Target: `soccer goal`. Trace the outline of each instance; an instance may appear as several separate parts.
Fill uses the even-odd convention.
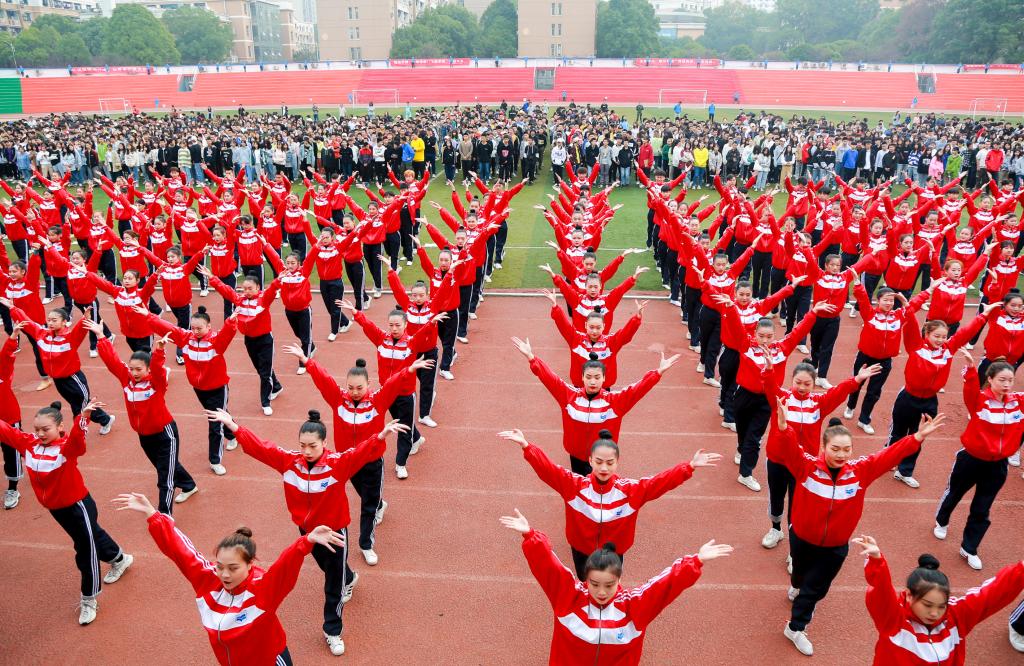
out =
[[[355,106],[367,106],[371,101],[376,106],[399,106],[399,90],[394,88],[388,89],[367,89],[353,90],[350,94],[351,103]]]
[[[973,118],[979,115],[987,115],[1003,117],[1006,115],[1008,100],[1007,98],[975,98],[971,100],[970,111]]]
[[[99,106],[101,113],[107,114],[116,113],[120,113],[131,114],[131,106],[128,100],[124,98],[99,98]]]
[[[659,105],[673,105],[677,102],[681,102],[683,106],[702,106],[706,105],[707,97],[707,89],[659,89]]]

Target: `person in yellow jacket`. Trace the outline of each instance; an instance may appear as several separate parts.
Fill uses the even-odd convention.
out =
[[[694,187],[704,187],[706,183],[706,178],[709,156],[709,150],[705,142],[701,142],[693,151],[693,171],[692,178]]]
[[[412,167],[417,179],[423,178],[425,166],[425,142],[422,135],[416,135],[411,140],[410,145],[414,152]]]

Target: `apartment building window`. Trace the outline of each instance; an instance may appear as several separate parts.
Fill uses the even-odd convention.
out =
[[[349,6],[347,13],[349,20],[359,20],[359,10],[358,6]]]
[[[562,16],[562,2],[551,2],[551,16]]]
[[[360,32],[358,26],[354,27],[350,27],[348,30],[348,35],[350,40],[358,40],[360,37]]]
[[[350,50],[350,59],[355,61],[362,60],[361,53],[361,47],[350,47],[349,52]]]
[[[551,57],[562,57],[562,45],[559,43],[552,43],[550,46],[550,53]]]
[[[562,23],[552,23],[551,26],[551,36],[562,36]]]

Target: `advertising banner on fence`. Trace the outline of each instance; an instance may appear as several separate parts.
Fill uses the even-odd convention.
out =
[[[99,66],[97,67],[73,67],[71,71],[73,75],[92,75],[115,74],[146,74],[148,69],[144,66],[117,66],[109,67]]]
[[[471,63],[469,58],[417,58],[415,59],[390,59],[389,64],[393,67],[431,67],[454,66],[465,66]]]
[[[638,58],[633,61],[636,66],[673,67],[718,67],[721,63],[719,59],[712,58]]]

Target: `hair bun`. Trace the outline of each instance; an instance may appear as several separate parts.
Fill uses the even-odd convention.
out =
[[[597,361],[599,360],[599,356],[597,353],[593,352],[589,352],[588,356],[590,361]]]
[[[62,403],[59,401],[54,401],[50,403],[49,407],[56,410],[60,411],[62,408]]]
[[[939,560],[932,555],[927,553],[919,556],[918,561],[918,567],[938,571],[940,566]]]
[[[206,314],[207,310],[206,306],[202,305],[199,305],[196,310],[197,314]]]
[[[368,365],[367,364],[366,360],[362,358],[357,358],[355,362],[355,367],[360,368],[364,368]]]
[[[250,538],[254,535],[250,528],[243,526],[237,528],[234,532],[234,534],[238,534],[248,538]]]
[[[843,425],[843,423],[841,419],[837,417],[831,417],[828,422],[828,427]]]
[[[611,431],[607,429],[601,429],[598,433],[598,437],[601,439],[613,439],[613,435]]]
[[[585,249],[586,252],[592,253],[596,252],[594,246],[587,246]]]
[[[812,358],[808,357],[806,357],[799,363],[803,364],[807,364],[812,366],[816,366]]]
[[[313,422],[321,422],[321,415],[319,411],[314,409],[312,409],[307,412],[308,417],[308,421]]]
[[[602,546],[602,550],[608,551],[613,553],[617,552],[615,543],[611,542],[605,542]]]

